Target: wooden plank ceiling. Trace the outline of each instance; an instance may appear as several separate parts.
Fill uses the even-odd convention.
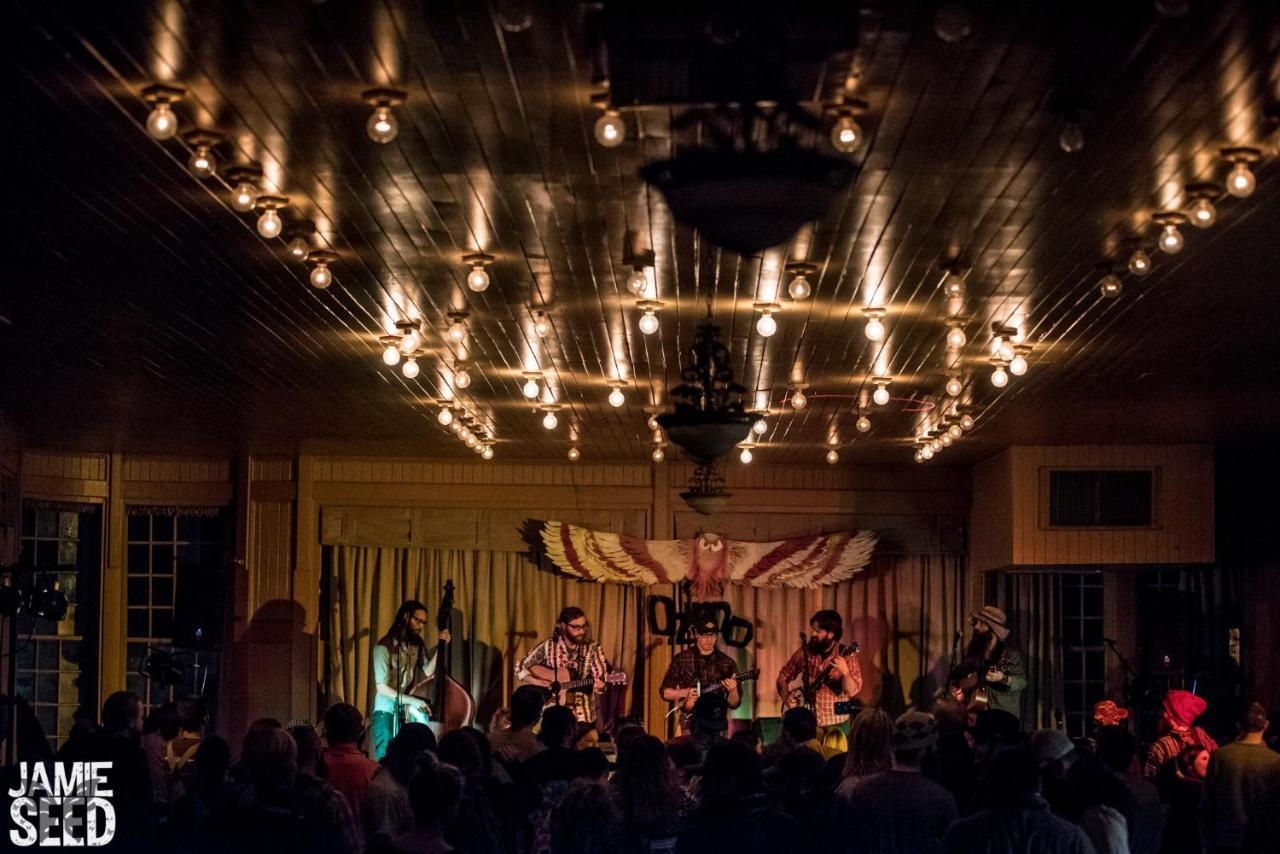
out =
[[[736,373],[770,416],[755,459],[782,464],[818,463],[834,440],[844,461],[909,461],[914,433],[946,407],[945,317],[967,317],[960,398],[977,425],[935,462],[973,460],[1011,442],[1175,441],[1249,437],[1280,429],[1280,336],[1276,336],[1280,170],[1268,110],[1277,100],[1280,30],[1270,4],[1192,2],[1187,16],[1166,18],[1149,3],[968,3],[971,33],[955,42],[939,38],[935,3],[864,3],[845,58],[825,71],[868,103],[858,179],[822,220],[756,258],[721,251],[681,226],[636,170],[692,141],[695,131],[672,130],[676,106],[625,111],[628,140],[612,149],[593,141],[600,56],[592,5],[572,2],[206,2],[56,3],[14,0],[0,14],[7,41],[1,97],[9,142],[0,338],[6,362],[3,399],[33,441],[268,448],[312,441],[471,456],[437,417],[440,403],[458,398],[494,440],[498,459],[562,459],[573,442],[587,459],[639,459],[650,452],[645,406],[664,404],[696,324],[710,310],[730,341]],[[149,138],[142,89],[158,80],[188,89],[174,108],[183,127],[221,130],[219,165],[261,163],[264,189],[289,197],[283,220],[315,222],[314,246],[338,253],[331,288],[310,288],[307,269],[230,205],[227,181],[193,177],[183,141]],[[1255,194],[1222,200],[1212,229],[1183,228],[1187,246],[1174,257],[1154,251],[1153,212],[1187,205],[1186,184],[1225,178],[1222,146],[1261,146]],[[1136,234],[1153,244],[1154,272],[1144,280],[1125,275],[1120,299],[1100,296],[1098,264]],[[988,364],[992,322],[1017,325],[1031,350],[1029,373],[995,389]],[[421,321],[427,353],[414,380],[382,363],[380,339],[405,318]],[[381,146],[367,138],[363,90],[376,85],[405,89],[397,139]],[[641,335],[625,257],[652,249],[651,283],[664,306],[656,334]],[[543,372],[542,398],[562,405],[557,429],[547,430],[520,391],[525,370]],[[1069,155],[1059,147],[1064,94],[1082,105],[1083,150]],[[783,266],[798,259],[817,265],[812,298],[789,300]],[[488,291],[469,291],[462,256],[480,250],[495,257]],[[948,304],[941,267],[956,257],[969,269],[962,302]],[[753,302],[781,302],[777,335],[760,337]],[[885,342],[867,341],[861,308],[887,307]],[[450,311],[467,310],[463,347],[444,338]],[[465,356],[473,381],[466,390],[451,387],[452,365]],[[871,403],[875,375],[893,377],[889,405]],[[805,410],[784,405],[794,381],[808,383]],[[546,305],[551,331],[540,340],[530,311]],[[626,380],[624,407],[606,403],[612,379]],[[859,410],[873,420],[869,433],[854,429]]]

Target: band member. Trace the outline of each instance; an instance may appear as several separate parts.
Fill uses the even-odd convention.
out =
[[[434,650],[428,650],[421,633],[429,618],[426,606],[415,600],[408,600],[400,606],[390,627],[373,648],[373,674],[376,692],[370,730],[375,759],[381,759],[388,744],[406,718],[419,718],[425,721],[427,714],[427,703],[421,696],[424,681],[435,674]],[[448,630],[439,633],[439,640],[449,641]]]
[[[741,689],[735,678],[737,668],[733,659],[716,648],[720,629],[713,616],[705,613],[694,621],[695,645],[685,649],[674,656],[661,683],[661,695],[664,700],[680,703],[680,711],[686,716],[691,714],[700,690],[704,693],[713,686],[724,690],[729,709],[736,709],[741,703]]]
[[[1020,719],[1022,715],[1022,697],[1026,682],[1023,657],[1011,639],[1005,613],[997,606],[985,605],[970,617],[973,635],[958,666],[952,671],[950,692],[952,699],[973,706],[985,705],[989,708],[1006,711]]]
[[[819,728],[840,726],[843,730],[849,719],[849,714],[837,714],[834,707],[837,702],[847,701],[862,689],[862,677],[855,646],[842,647],[839,643],[843,633],[843,619],[837,611],[825,609],[815,613],[810,620],[811,634],[804,645],[793,654],[778,674],[777,687],[780,696],[787,704],[790,687],[798,678],[801,682],[800,693],[790,705],[804,704],[813,709]]]
[[[575,606],[566,606],[559,614],[556,627],[551,637],[538,645],[515,666],[515,678],[523,683],[555,688],[552,682],[574,681],[591,678],[593,691],[572,691],[567,700],[579,722],[594,722],[596,718],[594,695],[604,691],[608,664],[600,644],[589,640],[589,623],[583,610]],[[565,679],[554,679],[550,674],[565,671]]]

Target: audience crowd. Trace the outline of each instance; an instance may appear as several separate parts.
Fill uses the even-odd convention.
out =
[[[1125,710],[1109,700],[1098,705],[1090,738],[1073,740],[1059,730],[1024,733],[1013,715],[994,709],[976,713],[944,703],[931,714],[911,710],[895,720],[881,710],[863,709],[851,723],[848,753],[824,757],[812,711],[788,710],[777,742],[764,748],[750,729],[729,734],[725,699],[712,693],[698,699],[689,733],[667,743],[624,721],[607,741],[564,706],[549,705],[541,688],[518,687],[493,732],[459,729],[438,739],[425,724],[403,724],[378,763],[367,756],[365,722],[357,708],[339,703],[326,710],[320,731],[307,722],[255,721],[243,736],[239,757],[210,729],[203,701],[190,699],[156,708],[143,722],[139,697],[122,691],[106,699],[99,724],[79,727],[57,757],[68,760],[109,760],[117,810],[117,851],[423,854],[540,854],[828,851],[834,852],[1044,854],[1280,851],[1280,757],[1268,743],[1267,711],[1257,702],[1244,709],[1235,739],[1220,747],[1198,723],[1206,703],[1188,692],[1172,690],[1164,701],[1160,737],[1141,755]]]

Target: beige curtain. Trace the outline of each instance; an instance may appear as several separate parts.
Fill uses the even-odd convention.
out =
[[[1000,572],[993,576],[994,601],[1006,612],[1014,639],[1023,652],[1028,684],[1023,696],[1022,719],[1024,729],[1061,729],[1065,706],[1063,695],[1061,645],[1059,636],[1058,611],[1062,580],[1061,575],[1051,572]]]
[[[511,663],[549,634],[559,609],[568,603],[583,606],[611,663],[631,673],[633,686],[640,684],[649,652],[668,643],[642,626],[646,596],[675,594],[671,585],[645,589],[567,580],[539,567],[522,553],[326,546],[329,561],[328,684],[329,701],[345,700],[366,711],[371,707],[370,650],[404,599],[417,598],[435,611],[445,579],[452,577],[457,587],[454,633],[453,673],[478,701],[478,720],[483,726],[509,693]],[[948,674],[953,640],[965,617],[961,558],[953,555],[876,555],[868,569],[852,581],[813,590],[767,589],[730,585],[724,594],[735,615],[751,621],[755,638],[745,649],[725,649],[743,668],[760,667],[762,677],[733,716],[743,718],[781,714],[774,680],[815,610],[833,607],[845,617],[845,640],[858,642],[865,685],[859,699],[896,714],[911,706],[929,707]]]
[[[447,578],[456,586],[452,631],[451,673],[476,699],[478,722],[485,725],[509,693],[513,663],[551,632],[559,609],[575,603],[588,613],[594,636],[613,665],[633,673],[638,656],[642,592],[632,588],[572,581],[538,569],[524,553],[509,552],[326,546],[329,569],[327,671],[328,702],[348,701],[367,714],[372,707],[371,655],[373,646],[390,624],[399,605],[408,598],[423,602],[434,616]],[[432,627],[423,633],[432,642]]]

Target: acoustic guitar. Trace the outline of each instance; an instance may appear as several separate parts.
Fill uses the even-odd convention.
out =
[[[549,689],[553,681],[560,683],[559,704],[568,704],[570,692],[591,693],[594,689],[595,677],[574,678],[568,669],[562,666],[555,670],[544,665],[532,665],[528,674],[520,683]],[[628,675],[622,671],[613,671],[602,675],[601,680],[607,685],[627,685]]]
[[[827,659],[817,678],[807,686],[801,685],[791,690],[783,702],[784,711],[794,708],[806,708],[813,709],[816,704],[816,697],[818,689],[830,679],[834,672],[832,662],[836,657],[845,657],[860,652],[860,646],[856,642],[845,645],[837,645],[834,651]]]

